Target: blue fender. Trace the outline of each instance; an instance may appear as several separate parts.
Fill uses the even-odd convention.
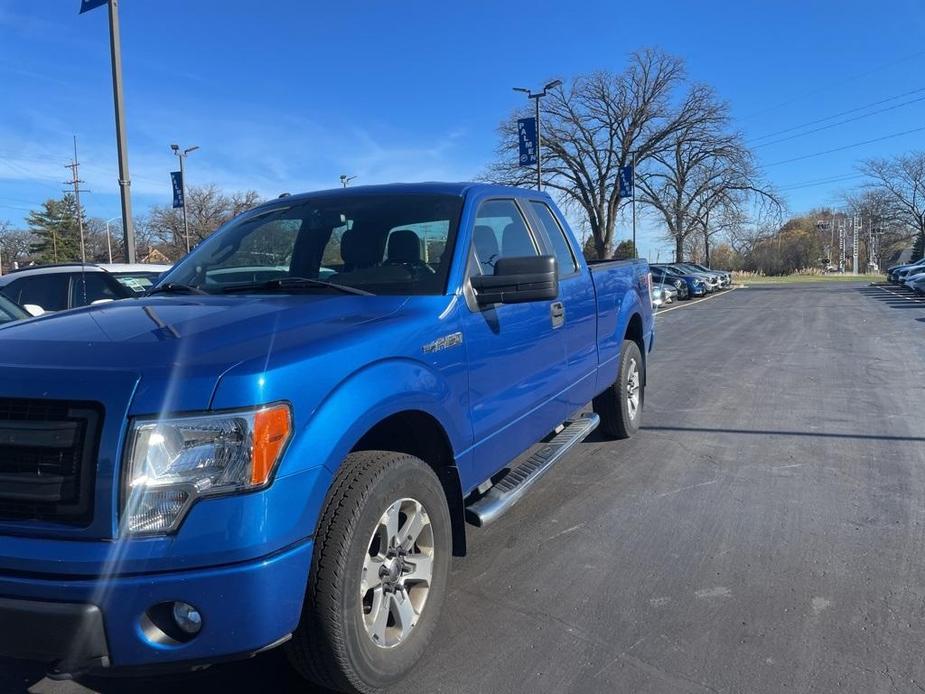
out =
[[[321,464],[333,475],[345,457],[366,432],[388,417],[406,411],[421,411],[433,417],[443,429],[450,443],[455,460],[458,452],[470,448],[471,434],[465,410],[454,398],[454,390],[438,372],[421,362],[405,358],[395,358],[372,363],[354,372],[337,386],[315,409],[304,428],[298,431],[283,460],[277,476],[284,477]]]

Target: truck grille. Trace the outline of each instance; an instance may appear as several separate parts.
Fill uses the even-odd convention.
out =
[[[102,408],[98,403],[75,401],[0,398],[0,520],[40,520],[73,524],[88,524],[92,516],[94,482],[98,441],[102,417]]]

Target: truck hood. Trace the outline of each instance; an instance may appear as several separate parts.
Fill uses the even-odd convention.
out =
[[[360,324],[383,318],[397,311],[406,299],[392,296],[321,295],[221,296],[166,296],[127,300],[44,316],[0,327],[0,383],[22,377],[24,368],[40,377],[42,370],[84,372],[90,395],[94,394],[92,372],[135,373],[138,385],[131,414],[207,409],[221,375],[239,364],[265,357],[268,364],[275,349],[298,342],[304,353],[322,349],[325,341],[341,339]],[[39,395],[54,398],[54,383],[42,383]]]

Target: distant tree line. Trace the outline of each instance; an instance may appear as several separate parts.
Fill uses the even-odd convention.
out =
[[[80,236],[77,217],[77,205],[73,195],[65,194],[62,198],[45,200],[40,207],[27,215],[25,228],[15,228],[7,222],[0,221],[0,270],[7,272],[15,266],[81,261]],[[191,247],[196,245],[233,217],[259,204],[260,196],[254,191],[224,193],[212,185],[188,188],[186,197],[187,211]],[[186,253],[186,243],[181,210],[166,206],[153,206],[146,214],[135,217],[136,253],[139,262],[174,262]],[[85,253],[87,262],[108,263],[110,251],[114,262],[121,262],[123,258],[122,226],[118,222],[111,224],[109,238],[103,219],[86,216],[85,210],[81,210],[83,217]]]

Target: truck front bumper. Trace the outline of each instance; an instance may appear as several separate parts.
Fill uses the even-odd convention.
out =
[[[52,663],[57,670],[73,672],[102,667],[127,668],[205,662],[252,654],[287,638],[299,622],[314,543],[307,540],[261,559],[224,566],[167,573],[120,575],[92,579],[39,575],[0,575],[0,654]],[[150,609],[179,600],[195,607],[202,614],[202,630],[184,642],[177,641],[151,624]]]

